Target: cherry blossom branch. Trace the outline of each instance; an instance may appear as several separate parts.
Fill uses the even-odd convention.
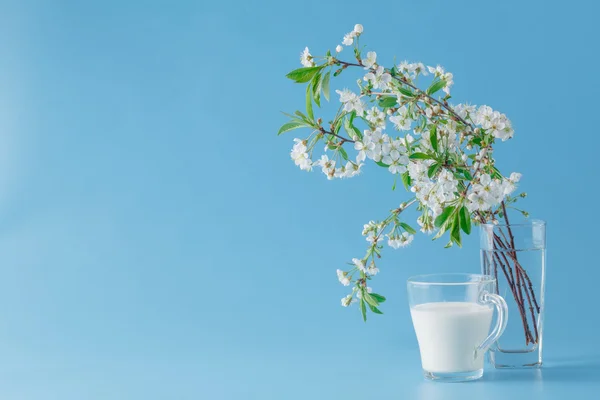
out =
[[[338,44],[335,57],[328,50],[323,63],[317,64],[307,48],[299,55],[302,66],[285,76],[297,83],[306,83],[306,115],[298,110],[277,134],[304,127],[314,128],[312,140],[295,138],[290,157],[301,170],[309,171],[318,165],[328,179],[353,177],[359,174],[367,159],[388,170],[395,176],[394,187],[400,176],[405,187],[415,193],[415,197],[396,208],[381,222],[371,221],[364,225],[362,234],[369,243],[365,257],[351,259],[355,267],[348,272],[337,269],[338,278],[344,286],[356,283],[351,293],[342,299],[342,307],[358,301],[365,321],[367,306],[373,313],[382,314],[377,307],[386,298],[372,292],[366,283],[379,272],[375,263],[381,256],[383,241],[393,248],[408,246],[417,230],[398,216],[402,211],[416,203],[423,214],[416,220],[424,233],[438,230],[435,239],[450,231],[450,244],[461,246],[461,232],[470,233],[472,222],[491,220],[496,221],[497,205],[505,199],[509,207],[513,201],[509,196],[521,176],[505,178],[493,167],[492,146],[496,139],[507,140],[514,134],[508,117],[484,105],[478,107],[462,104],[453,107],[448,103],[450,88],[453,84],[453,75],[442,67],[426,67],[421,63],[403,63],[388,70],[378,64],[376,52],[370,50],[363,59],[358,41],[364,29],[359,23],[345,36],[342,45],[354,47],[355,62],[340,61],[336,56],[345,48]],[[494,237],[493,273],[497,278],[499,266],[505,275],[521,314],[527,342],[536,341],[527,322],[526,304],[534,317],[533,304],[537,305],[530,279],[510,249],[515,245],[500,233]],[[329,101],[331,79],[350,67],[364,67],[366,85],[358,81],[359,94],[349,89],[337,90],[341,104],[331,125],[324,127],[320,118],[315,121],[312,104],[321,107],[321,93]],[[408,134],[403,137],[385,133],[387,119],[400,131],[414,129],[417,139]],[[417,78],[428,70],[435,76],[427,89],[417,88]],[[312,149],[321,140],[327,143],[323,155],[314,162]],[[351,158],[343,147],[344,143],[355,143],[356,161]],[[354,123],[357,118],[369,125],[363,135]],[[331,160],[326,152],[334,149],[335,157]],[[448,94],[444,97],[434,94],[442,89]],[[360,269],[360,279],[351,276]],[[339,132],[343,122],[347,133]],[[530,291],[524,286],[527,281],[530,285]]]
[[[449,106],[444,102],[442,102],[428,94],[424,91],[416,86],[407,81],[406,78],[398,78],[397,76],[393,76],[393,78],[417,91],[419,94],[428,98],[432,101],[438,104],[448,111],[455,118],[466,126],[472,128],[470,129],[475,129],[474,126],[466,121],[461,117]],[[343,65],[345,70],[349,66],[364,67],[364,64],[362,62],[358,64],[342,61],[343,60],[334,59],[333,62]],[[370,71],[376,71],[372,68],[369,68]]]

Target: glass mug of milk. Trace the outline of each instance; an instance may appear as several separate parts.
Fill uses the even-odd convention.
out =
[[[414,276],[408,280],[408,292],[411,315],[419,346],[424,375],[427,379],[443,381],[466,381],[482,378],[485,351],[503,334],[507,321],[507,306],[503,298],[496,294],[496,282],[494,276],[456,273],[457,274],[438,274]],[[497,311],[497,321],[490,334],[494,306]]]

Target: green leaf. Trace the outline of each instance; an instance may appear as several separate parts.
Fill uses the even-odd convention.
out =
[[[394,182],[392,187],[392,191],[395,191],[397,182],[397,174],[395,174],[394,177]]]
[[[438,163],[434,163],[429,167],[428,172],[428,177],[431,178],[434,176],[441,166],[442,165]]]
[[[368,304],[372,306],[376,306],[379,305],[378,301],[368,293],[366,291],[362,293],[365,300]]]
[[[412,182],[408,171],[402,174],[402,180],[403,184],[407,191],[408,189],[409,191]]]
[[[337,69],[334,73],[333,76],[336,77],[343,71],[343,68],[341,68]]]
[[[302,118],[304,121],[309,122],[310,122],[310,121],[306,115],[299,111],[295,111],[295,114]]]
[[[277,134],[278,135],[301,127],[305,127],[307,126],[305,123],[297,121],[292,121],[283,125],[279,130]]]
[[[330,99],[330,79],[331,73],[329,70],[323,77],[322,84],[322,88],[324,97],[328,102]]]
[[[344,121],[344,119],[340,117],[336,122],[334,128],[334,133],[338,134],[338,133],[341,128],[342,124]]]
[[[460,216],[460,225],[461,229],[465,232],[465,234],[469,235],[471,231],[471,219],[470,214],[468,210],[464,205],[460,210],[459,214]]]
[[[365,322],[367,321],[366,308],[364,299],[361,299],[360,304],[361,311],[363,318],[363,319]]]
[[[382,303],[386,301],[386,298],[384,296],[374,293],[370,293],[371,297],[375,298],[376,299],[378,303]]]
[[[449,248],[453,246],[453,243],[451,239],[444,247],[445,248]]]
[[[384,163],[380,161],[377,161],[376,164],[382,167],[389,168],[389,165]]]
[[[382,312],[376,307],[369,304],[369,307],[372,312],[376,314],[383,314],[383,312]]]
[[[430,130],[430,140],[432,147],[435,152],[438,152],[438,146],[437,129],[435,125],[433,125]]]
[[[439,228],[443,226],[452,213],[454,212],[455,208],[454,206],[447,206],[442,212],[434,221],[435,227]]]
[[[414,97],[415,95],[412,91],[408,89],[403,87],[399,87],[398,89],[402,95],[406,96],[407,97]]]
[[[433,240],[435,240],[441,237],[446,231],[447,230],[447,226],[446,225],[442,225],[442,226],[436,234],[432,239]]]
[[[314,123],[314,117],[312,105],[311,87],[310,83],[307,87],[306,98],[306,111],[310,121]]]
[[[317,66],[315,67],[310,67],[300,68],[293,71],[287,74],[286,77],[293,80],[297,83],[305,83],[310,81],[324,66]]]
[[[356,117],[356,112],[354,109],[350,114],[350,116],[349,118],[351,125]]]
[[[456,213],[454,218],[451,230],[451,240],[455,242],[459,247],[462,247],[461,243],[460,226],[459,217],[458,213]]]
[[[434,81],[431,86],[427,89],[427,94],[430,95],[434,94],[435,93],[446,86],[446,81],[442,80],[437,80],[439,81]]]
[[[425,129],[427,121],[427,118],[421,115],[420,118],[420,124],[419,126],[422,133]]]
[[[409,225],[403,222],[400,222],[400,226],[404,229],[409,233],[414,235],[415,233],[416,235],[416,230]]]
[[[352,125],[352,123],[350,119],[345,119],[344,122],[344,127],[346,131],[350,137],[357,137],[361,139],[362,139],[362,135],[360,131],[356,127]]]
[[[418,153],[414,153],[409,156],[410,159],[431,159],[433,158],[429,155],[424,153],[420,153],[416,152]]]
[[[384,108],[388,108],[393,107],[396,105],[397,105],[397,98],[394,96],[388,96],[380,99],[378,103],[380,107]]]
[[[316,104],[320,107],[320,103],[321,83],[322,75],[318,72],[313,78],[311,82],[311,83],[313,90],[312,89],[313,98]]]
[[[493,165],[492,178],[497,179],[502,179],[503,176],[502,175],[498,169],[494,166]]]
[[[473,178],[469,171],[464,169],[463,174],[467,180],[471,181]]]
[[[342,157],[346,160],[348,160],[348,155],[344,148],[343,147],[339,147],[339,151]]]

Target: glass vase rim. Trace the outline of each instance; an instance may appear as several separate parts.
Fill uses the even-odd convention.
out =
[[[481,225],[481,226],[486,227],[492,227],[490,228],[497,227],[514,227],[537,226],[544,226],[547,224],[545,220],[537,219],[532,219],[526,222],[511,223],[507,224],[505,223],[501,223],[495,224],[490,222],[482,224]]]
[[[433,273],[429,274],[421,274],[412,276],[407,279],[407,284],[411,285],[428,286],[453,286],[476,285],[496,282],[495,281],[495,277],[491,275],[470,273]],[[464,279],[457,281],[444,281],[444,278],[459,278],[461,277]]]

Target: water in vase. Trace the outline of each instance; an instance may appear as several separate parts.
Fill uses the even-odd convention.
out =
[[[545,249],[535,249],[515,250],[509,249],[481,250],[482,265],[484,272],[497,277],[498,292],[506,301],[509,310],[510,320],[503,335],[490,349],[490,358],[495,367],[540,367],[542,360],[542,345],[544,298]],[[514,263],[514,258],[518,259],[518,264],[522,269],[518,275],[516,271],[519,267]]]

